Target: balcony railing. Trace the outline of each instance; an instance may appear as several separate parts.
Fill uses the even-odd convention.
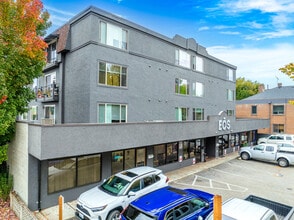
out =
[[[37,89],[36,94],[36,98],[41,101],[46,102],[55,101],[59,101],[59,89],[58,85],[54,83],[49,86],[45,86],[38,88]]]

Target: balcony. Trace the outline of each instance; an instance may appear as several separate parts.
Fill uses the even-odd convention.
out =
[[[59,100],[59,89],[58,85],[54,83],[49,86],[45,86],[38,88],[37,87],[36,96],[37,100],[43,102],[58,102]]]

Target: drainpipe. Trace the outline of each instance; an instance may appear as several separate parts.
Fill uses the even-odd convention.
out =
[[[64,95],[65,87],[64,89],[65,85],[65,53],[62,53],[61,56],[62,69],[61,74],[62,74],[61,91],[61,124],[64,124],[64,101],[65,93]]]
[[[41,162],[42,161],[38,160],[38,210],[41,211]]]

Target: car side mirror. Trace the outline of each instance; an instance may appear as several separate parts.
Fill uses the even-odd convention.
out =
[[[131,190],[128,194],[129,197],[137,195],[136,194],[136,193],[132,191]]]

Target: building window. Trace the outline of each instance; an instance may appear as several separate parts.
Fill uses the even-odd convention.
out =
[[[175,57],[176,65],[182,66],[183,67],[190,68],[190,54],[189,54],[186,52],[182,50],[176,49],[175,52]]]
[[[195,83],[193,83],[192,86],[192,94],[193,96],[202,97],[204,96],[204,88],[203,83],[197,82]]]
[[[98,155],[85,156],[61,159],[52,160],[48,161],[48,193],[52,193],[71,188],[83,185],[101,181],[101,154],[96,154]]]
[[[154,167],[156,167],[161,166],[166,164],[166,148],[164,144],[160,145],[158,145],[154,146],[154,159],[153,163]]]
[[[273,133],[284,133],[284,124],[273,124]]]
[[[100,41],[101,43],[121,49],[126,50],[128,49],[127,43],[128,37],[128,31],[120,27],[110,24],[111,23],[100,22]]]
[[[284,113],[284,105],[273,105],[273,114],[276,115],[283,115]]]
[[[76,158],[68,158],[66,159],[61,159],[49,161],[48,168],[48,193],[51,193],[75,187],[76,181]]]
[[[256,115],[257,113],[257,106],[255,105],[253,106],[251,106],[251,113],[252,115]]]
[[[177,162],[178,160],[178,144],[176,141],[175,143],[171,143],[167,144],[167,157],[166,162],[169,163]]]
[[[195,141],[184,141],[182,142],[183,144],[183,158],[184,160],[187,159],[195,157]]]
[[[124,170],[123,165],[124,158],[123,151],[114,151],[116,152],[112,152],[112,156],[111,173],[113,174],[117,173],[123,170]]]
[[[127,75],[127,68],[122,66],[117,65],[103,62],[99,62],[99,84],[102,84],[110,86],[126,87]]]
[[[31,106],[30,113],[30,120],[33,121],[38,120],[38,106]]]
[[[46,119],[50,119],[48,123],[53,124],[55,123],[55,106],[53,105],[45,105],[44,108],[44,118]]]
[[[78,175],[78,179],[77,177],[78,182],[78,186],[79,186],[96,182],[99,182],[101,179],[101,155],[99,154],[100,155],[95,155],[78,157],[77,169]]]
[[[202,108],[193,108],[193,120],[204,120],[204,109]]]
[[[139,166],[145,166],[146,164],[146,149],[144,148],[138,148],[140,149],[136,149],[136,164],[137,168]]]
[[[190,109],[186,108],[182,108],[176,107],[176,120],[179,121],[184,121],[188,120],[188,110]]]
[[[178,94],[189,95],[189,88],[188,81],[184,79],[176,78],[175,81],[175,93]]]
[[[234,115],[234,110],[227,110],[227,115],[230,116],[234,116],[235,114]]]
[[[98,104],[98,122],[101,123],[121,123],[126,122],[127,106],[122,104]]]
[[[228,89],[227,92],[227,100],[229,101],[233,101],[234,99],[234,90],[232,90]]]
[[[135,149],[131,149],[123,151],[125,152],[124,168],[125,169],[129,169],[135,167]]]
[[[54,87],[56,84],[56,74],[55,72],[50,74],[45,75],[45,84],[43,88],[41,89],[42,95],[42,97],[53,97]]]
[[[47,63],[54,63],[57,59],[56,43],[56,42],[49,44],[47,48]]]
[[[230,81],[234,81],[234,74],[232,69],[228,69],[227,72],[227,79]]]
[[[204,66],[203,68],[204,65],[203,58],[198,56],[195,57],[196,61],[196,71],[203,72],[204,72]]]

